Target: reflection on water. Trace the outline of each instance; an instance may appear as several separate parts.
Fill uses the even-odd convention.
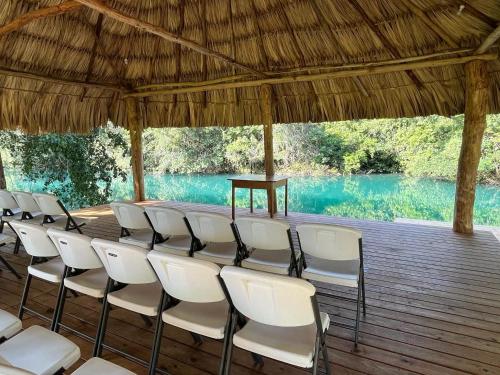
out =
[[[292,177],[289,183],[289,211],[332,215],[368,219],[392,221],[397,217],[432,220],[451,221],[453,214],[455,184],[451,182],[428,179],[415,178],[398,175],[365,175],[361,176],[315,177]],[[147,198],[162,200],[171,200],[222,205],[230,205],[231,201],[229,175],[150,175],[145,177]],[[500,187],[479,185],[476,192],[475,219],[476,224],[500,225]],[[114,185],[114,195],[116,199],[131,199],[133,191],[131,182],[116,181]],[[249,207],[249,190],[237,189],[237,207]],[[264,191],[254,191],[255,207],[266,208],[267,199]],[[283,192],[278,192],[278,201],[282,208],[284,200]]]

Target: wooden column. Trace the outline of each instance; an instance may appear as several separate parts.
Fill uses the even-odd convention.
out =
[[[137,100],[133,98],[125,98],[126,104],[128,120],[131,145],[131,164],[132,168],[135,197],[135,201],[145,201],[144,176],[143,154],[142,147],[142,137],[143,125]]]
[[[260,90],[261,98],[261,106],[262,120],[264,128],[264,147],[265,157],[264,161],[266,176],[274,176],[274,166],[273,143],[273,128],[272,105],[272,89],[270,85],[262,85]]]
[[[0,189],[6,189],[6,180],[4,172],[3,161],[2,162],[1,152],[0,154]]]
[[[464,125],[462,137],[462,143],[458,166],[456,186],[455,209],[454,216],[453,231],[460,233],[473,233],[473,210],[475,195],[477,171],[481,154],[481,147],[483,135],[486,125],[486,115],[488,111],[489,98],[488,69],[487,62],[476,60],[470,62],[465,65],[465,96],[466,96]]]

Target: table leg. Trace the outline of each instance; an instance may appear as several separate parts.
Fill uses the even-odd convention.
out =
[[[286,182],[285,187],[285,216],[287,216],[288,212],[288,182]]]
[[[253,207],[253,190],[254,189],[250,188],[250,212],[252,213],[254,212]]]
[[[268,205],[268,211],[271,218],[273,218],[273,209],[274,205],[273,198],[273,189],[272,187],[268,187],[267,189]]]
[[[273,186],[272,190],[273,192],[273,212],[275,215],[278,211],[277,202],[277,196],[276,187]]]
[[[234,221],[235,217],[235,188],[236,187],[232,186],[232,218]]]

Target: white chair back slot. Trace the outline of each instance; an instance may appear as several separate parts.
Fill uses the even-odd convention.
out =
[[[184,219],[185,215],[182,211],[176,209],[157,206],[151,206],[144,209],[147,214],[155,231],[163,235],[177,236],[182,235],[190,235]]]
[[[23,212],[35,212],[40,211],[40,208],[34,199],[32,195],[32,193],[26,192],[22,192],[14,191],[16,192],[12,192],[12,194],[17,202],[20,208]]]
[[[33,193],[32,195],[39,207],[41,212],[46,215],[54,216],[57,215],[65,215],[64,211],[61,207],[58,202],[59,200],[57,196],[51,194],[37,193]]]
[[[186,215],[194,235],[203,242],[231,242],[235,241],[234,235],[231,228],[232,220],[224,215],[212,213],[200,212],[187,212]]]
[[[209,262],[197,259],[173,255],[158,251],[152,251],[148,254],[148,258],[157,274],[166,292],[171,296],[179,300],[196,303],[205,303],[218,302],[224,300],[225,296],[219,281],[218,276],[221,270],[216,264]]]
[[[250,319],[263,324],[284,327],[294,327],[312,324],[315,320],[311,299],[315,292],[314,286],[305,280],[283,276],[231,266],[225,266],[220,274],[227,288],[233,303],[237,310]]]
[[[124,228],[131,229],[149,229],[150,227],[148,222],[144,214],[144,207],[132,203],[120,202],[112,202],[110,205],[117,219],[120,226]]]
[[[13,196],[12,193],[6,190],[0,190],[0,215],[2,210],[6,209],[10,209],[10,210],[18,208],[19,206]]]
[[[358,230],[351,228],[342,226],[325,224],[301,224],[295,227],[300,238],[301,248],[305,253],[318,258],[341,261],[346,260],[354,260],[360,258],[359,245],[359,241],[362,237],[362,233]]]
[[[242,242],[248,247],[266,250],[281,250],[290,248],[290,244],[287,232],[290,228],[289,224],[285,222],[273,219],[245,217],[236,218],[235,222]]]
[[[148,250],[135,246],[96,238],[91,241],[91,245],[95,250],[110,277],[116,281],[127,284],[144,284],[153,283],[158,280],[156,275],[151,265],[147,259]]]
[[[24,245],[26,251],[29,255],[37,257],[54,257],[60,255],[56,247],[47,234],[47,229],[39,225],[18,221],[12,221],[11,224]]]
[[[61,230],[54,228],[49,228],[47,232],[48,235],[55,245],[60,254],[63,261],[66,266],[79,269],[85,269],[85,270],[102,268],[103,264],[91,245],[92,238],[81,234]]]

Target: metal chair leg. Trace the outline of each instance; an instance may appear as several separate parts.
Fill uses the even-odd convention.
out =
[[[356,317],[355,336],[355,347],[357,347],[358,343],[359,330],[360,318],[361,297],[362,289],[360,283],[358,281],[358,291],[357,304]]]
[[[30,286],[32,278],[32,274],[28,274],[26,280],[24,288],[20,305],[18,315],[18,319],[22,320],[24,312],[24,307],[26,303]]]
[[[363,310],[363,314],[366,315],[366,309],[365,292],[365,284],[364,271],[362,271],[361,285],[362,287],[362,298]]]
[[[150,361],[148,374],[153,375],[156,373],[156,369],[159,355],[161,346],[161,342],[163,331],[163,326],[164,326],[162,318],[162,314],[165,308],[165,303],[166,297],[165,292],[162,292],[161,298],[158,311],[154,336],[151,357]]]
[[[221,359],[219,369],[219,375],[224,375],[224,373],[226,362],[230,332],[231,327],[232,323],[232,314],[230,310],[228,313],[228,317],[225,328],[224,332],[223,349],[222,347]]]
[[[318,333],[316,337],[315,348],[315,350],[313,362],[313,366],[312,373],[313,375],[317,375],[318,373],[318,369],[319,355],[321,343],[321,337],[319,333]]]
[[[331,368],[328,355],[328,348],[326,344],[326,338],[325,340],[326,333],[326,331],[323,335],[322,342],[323,340],[322,349],[323,360],[326,372],[327,375],[331,375]]]
[[[233,314],[231,319],[231,323],[228,337],[227,350],[224,367],[224,373],[225,375],[229,375],[230,373],[231,364],[233,347],[233,336],[236,326],[238,318],[237,314]]]
[[[65,303],[65,302],[67,295],[67,290],[68,290],[64,285],[64,278],[61,282],[61,283],[58,295],[58,299],[56,304],[56,308],[54,312],[52,323],[50,329],[55,332],[59,332],[59,328]]]
[[[17,255],[19,252],[21,244],[21,240],[20,240],[19,236],[16,236],[16,241],[14,247],[13,254]]]
[[[22,277],[13,267],[7,260],[0,255],[0,262],[3,263],[6,268],[15,275],[17,279],[22,279]]]
[[[103,308],[102,306],[101,316],[97,333],[96,340],[93,352],[93,357],[100,357],[102,353],[102,344],[104,340],[107,323],[109,315],[110,307],[106,297],[103,302]]]

